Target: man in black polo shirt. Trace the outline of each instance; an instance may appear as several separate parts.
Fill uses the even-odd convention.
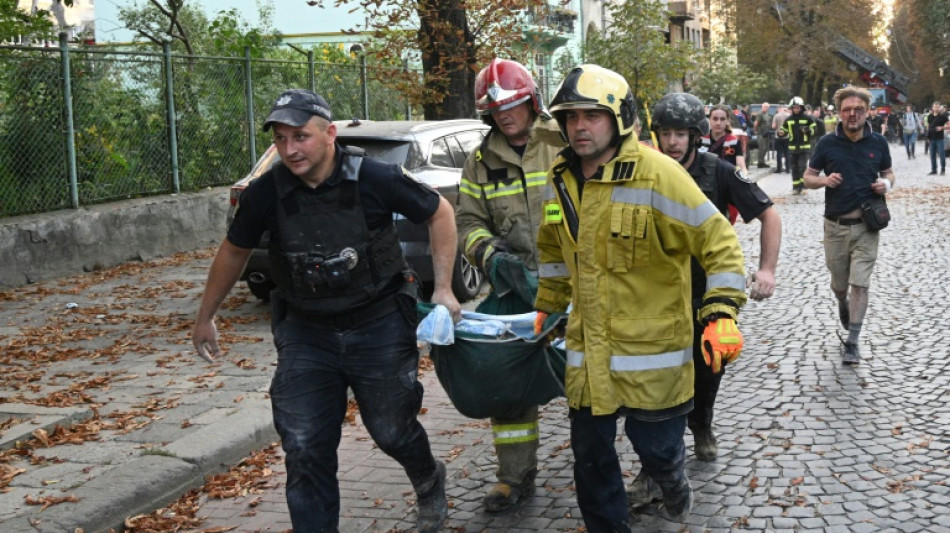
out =
[[[838,301],[840,322],[849,331],[842,358],[844,364],[855,365],[860,364],[859,338],[868,302],[868,290],[878,248],[878,232],[869,231],[861,218],[861,204],[877,195],[883,196],[893,187],[895,179],[888,143],[882,135],[872,131],[867,115],[872,95],[866,89],[850,86],[838,90],[834,97],[840,120],[834,133],[824,136],[819,142],[804,176],[805,185],[809,188],[827,187],[825,195],[824,247],[827,267],[831,275],[831,288]]]
[[[213,261],[192,336],[197,353],[210,362],[221,354],[213,320],[215,312],[242,272],[249,255],[265,231],[270,231],[270,255],[276,286],[271,324],[279,360],[270,390],[275,426],[281,437],[287,465],[286,496],[294,531],[338,531],[340,502],[336,455],[347,405],[347,387],[353,390],[363,421],[376,444],[404,467],[418,497],[418,531],[432,533],[439,530],[447,515],[444,464],[433,457],[427,436],[417,417],[424,392],[417,378],[418,353],[415,331],[416,282],[402,254],[393,223],[393,213],[400,213],[416,223],[429,222],[435,280],[432,302],[445,305],[457,321],[461,309],[450,288],[457,241],[453,209],[445,199],[398,168],[344,150],[338,145],[330,108],[322,97],[307,90],[289,90],[280,95],[263,125],[265,131],[271,128],[281,162],[247,187],[242,195],[239,209]]]

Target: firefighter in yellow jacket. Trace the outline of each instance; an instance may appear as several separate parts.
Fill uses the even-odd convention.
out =
[[[742,348],[742,338],[735,321],[739,308],[746,302],[743,256],[734,230],[677,161],[639,143],[633,131],[636,118],[633,95],[622,75],[595,65],[580,65],[567,74],[551,103],[552,113],[570,143],[549,171],[538,238],[540,280],[536,304],[539,314],[561,312],[573,301],[566,332],[567,362],[566,388],[571,418],[571,443],[575,458],[574,476],[579,506],[589,533],[630,531],[630,517],[619,460],[614,446],[618,416],[625,416],[625,431],[647,472],[663,490],[662,515],[681,523],[692,508],[692,492],[686,475],[684,434],[693,394],[692,323],[690,257],[695,257],[707,273],[707,289],[696,317],[704,323],[703,350],[707,365],[735,360]]]
[[[541,196],[548,167],[565,144],[556,125],[544,107],[540,91],[529,71],[522,65],[514,61],[496,58],[477,75],[475,88],[476,110],[491,128],[478,150],[469,156],[463,169],[456,219],[461,250],[471,262],[481,268],[492,285],[492,291],[478,307],[479,312],[494,314],[514,314],[532,311],[537,287],[537,264],[536,237],[542,215]],[[537,469],[538,429],[538,405],[532,405],[519,414],[505,413],[491,419],[495,447],[498,460],[497,483],[485,494],[484,503],[486,511],[496,512],[508,509],[534,494]]]

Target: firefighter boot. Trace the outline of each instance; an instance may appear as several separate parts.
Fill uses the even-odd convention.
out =
[[[697,459],[706,462],[714,461],[718,455],[718,446],[717,441],[712,431],[711,427],[695,427],[691,428],[694,438],[694,451]]]
[[[445,492],[446,478],[446,469],[444,463],[436,460],[437,465],[436,472],[436,479],[432,487],[423,494],[419,494],[417,500],[417,528],[420,533],[435,533],[440,530],[447,516],[448,505]]]
[[[668,495],[664,495],[664,499],[659,508],[661,516],[672,522],[683,523],[690,514],[693,501],[693,492],[687,480],[686,482]]]
[[[628,504],[635,509],[646,506],[654,502],[662,499],[663,495],[660,487],[642,468],[627,491]]]
[[[502,482],[496,483],[488,492],[483,499],[483,503],[487,512],[495,513],[504,511],[512,508],[532,496],[535,491],[535,475],[533,474],[520,484],[512,485]]]

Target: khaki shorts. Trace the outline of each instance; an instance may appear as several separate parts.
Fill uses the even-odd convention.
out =
[[[862,223],[851,225],[842,225],[824,218],[824,243],[826,266],[831,274],[831,286],[834,291],[844,291],[848,289],[848,284],[866,288],[870,286],[870,279],[878,253],[879,232],[868,231],[866,225]]]

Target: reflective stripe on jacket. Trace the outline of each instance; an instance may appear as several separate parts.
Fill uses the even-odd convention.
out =
[[[573,301],[566,334],[568,357],[566,391],[570,407],[591,406],[595,415],[615,413],[620,406],[646,410],[661,410],[678,406],[693,397],[693,383],[690,257],[695,255],[708,274],[705,306],[697,313],[701,318],[718,311],[734,317],[746,298],[742,251],[733,228],[702,192],[680,164],[652,149],[641,149],[635,138],[626,138],[617,156],[603,167],[602,175],[585,183],[582,202],[578,202],[577,183],[563,156],[556,159],[545,190],[543,220],[538,237],[540,285],[535,307],[546,312],[562,311]],[[554,172],[560,172],[580,221],[576,242],[569,229],[569,215],[555,189]],[[562,155],[572,156],[569,148]]]
[[[538,118],[534,125],[522,158],[513,150],[502,133],[496,129],[491,130],[487,146],[469,155],[464,167],[460,185],[458,205],[456,212],[460,250],[475,264],[481,264],[482,258],[473,257],[483,240],[495,237],[503,238],[510,248],[509,252],[518,256],[529,270],[537,270],[536,235],[541,219],[541,197],[548,168],[564,144],[554,120],[545,120]]]
[[[803,113],[799,115],[791,114],[785,121],[782,127],[786,132],[789,145],[789,150],[793,152],[810,150],[812,145],[812,141],[816,133],[816,126],[815,119],[811,116]]]

